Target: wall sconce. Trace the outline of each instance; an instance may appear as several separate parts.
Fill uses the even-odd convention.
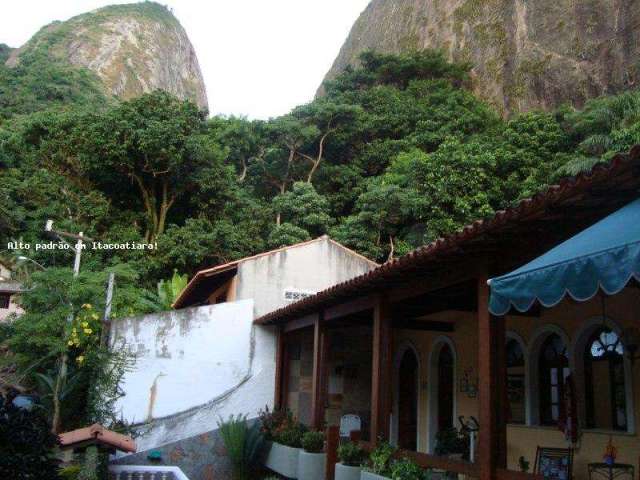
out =
[[[466,394],[470,398],[476,398],[478,390],[478,382],[477,378],[474,374],[473,367],[469,367],[464,370],[459,386],[459,391]]]

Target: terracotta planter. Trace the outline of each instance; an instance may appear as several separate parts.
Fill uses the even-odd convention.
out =
[[[304,480],[324,480],[325,476],[326,453],[311,453],[301,450],[298,459],[298,463],[297,474],[299,479]]]
[[[360,480],[361,476],[361,466],[350,466],[339,463],[335,464],[335,480]]]
[[[269,469],[289,479],[298,479],[298,460],[301,449],[287,446],[274,442],[273,441],[265,462],[265,466]]]
[[[382,476],[377,474],[365,471],[363,471],[362,470],[360,479],[363,480],[392,480],[388,477]]]

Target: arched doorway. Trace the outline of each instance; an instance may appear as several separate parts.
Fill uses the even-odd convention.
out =
[[[438,393],[437,397],[438,407],[438,431],[450,429],[454,426],[454,358],[450,345],[444,344],[440,351],[438,359]]]
[[[418,360],[413,350],[407,347],[402,357],[399,365],[398,378],[398,429],[397,444],[399,448],[413,451],[417,450],[418,408]]]

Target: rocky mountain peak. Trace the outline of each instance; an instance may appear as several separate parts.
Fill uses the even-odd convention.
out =
[[[45,53],[54,61],[65,61],[77,66],[89,68],[100,79],[107,93],[126,99],[158,89],[167,91],[181,98],[194,100],[201,108],[208,108],[206,90],[195,51],[184,29],[172,13],[164,6],[151,2],[109,6],[79,15],[63,22],[55,22],[43,28],[22,47],[11,51],[6,62],[7,67],[15,67],[28,54],[36,52]]]
[[[385,53],[397,53],[414,49],[442,49],[452,60],[471,63],[474,92],[506,114],[540,108],[551,109],[567,102],[580,107],[587,99],[640,86],[640,9],[634,0],[372,0],[356,22],[327,76],[332,79],[349,64],[354,64],[362,50],[375,50]]]

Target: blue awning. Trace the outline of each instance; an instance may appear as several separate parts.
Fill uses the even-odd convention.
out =
[[[609,295],[616,294],[624,288],[632,277],[640,280],[640,198],[624,207],[525,265],[510,273],[490,280],[491,294],[489,309],[493,315],[504,315],[513,307],[522,312],[529,310],[537,300],[544,307],[550,307],[559,303],[567,294],[577,301],[587,301],[597,294],[599,289]]]

